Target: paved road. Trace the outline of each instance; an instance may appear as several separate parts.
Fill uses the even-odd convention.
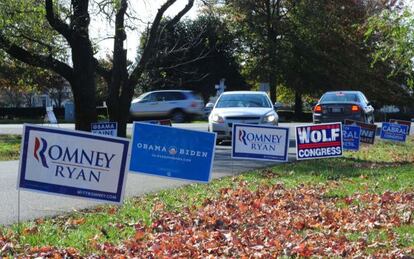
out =
[[[97,202],[65,197],[25,191],[20,192],[21,207],[20,214],[21,220],[26,220],[38,218],[44,216],[50,216],[101,204]],[[5,225],[17,222],[18,216],[18,192],[16,188],[17,181],[18,161],[0,162],[0,225]],[[238,160],[232,160],[230,157],[230,146],[220,146],[216,149],[213,170],[213,178],[217,178],[237,174],[249,170],[257,168],[262,168],[276,163],[273,162],[254,161]],[[175,180],[145,175],[129,173],[127,177],[127,183],[125,193],[126,197],[136,196],[155,191],[176,187],[190,183],[186,181]],[[289,159],[294,160],[294,149],[289,149]]]

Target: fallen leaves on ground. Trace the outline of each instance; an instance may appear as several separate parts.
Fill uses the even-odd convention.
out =
[[[381,194],[359,193],[343,198],[333,198],[326,195],[327,191],[324,187],[303,186],[293,189],[287,189],[281,184],[270,186],[262,186],[258,191],[251,191],[242,181],[236,189],[227,188],[221,189],[219,197],[213,200],[207,199],[201,207],[195,209],[186,208],[178,213],[167,210],[159,203],[155,203],[153,224],[148,227],[139,222],[134,226],[135,234],[121,244],[101,243],[94,239],[94,247],[99,251],[87,257],[96,258],[103,256],[114,258],[169,258],[173,257],[190,258],[226,257],[241,258],[273,258],[277,256],[289,256],[356,257],[378,256],[395,258],[414,254],[414,247],[401,247],[394,229],[399,227],[413,224],[414,193],[386,192]],[[79,257],[79,253],[74,248],[58,249],[47,246],[26,248],[25,254],[31,257],[41,257],[62,258],[66,256]],[[13,248],[12,242],[3,236],[0,240],[0,250],[3,254]]]

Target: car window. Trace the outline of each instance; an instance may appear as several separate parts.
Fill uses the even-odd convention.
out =
[[[364,94],[360,93],[360,96],[363,103],[368,104],[369,102]]]
[[[326,93],[328,94],[324,94],[321,99],[321,102],[359,102],[357,94],[351,93]]]
[[[180,92],[168,92],[166,98],[167,101],[181,100],[185,100],[186,98],[184,94]]]
[[[141,95],[141,96],[137,98],[140,99],[140,102],[151,102],[155,100],[155,93],[151,93],[149,94]]]
[[[165,101],[166,97],[166,93],[162,92],[159,92],[155,93],[155,97],[154,100],[158,102],[163,101]]]
[[[218,101],[216,107],[218,108],[239,107],[271,107],[271,104],[266,96],[257,94],[233,94],[229,95],[223,95]]]

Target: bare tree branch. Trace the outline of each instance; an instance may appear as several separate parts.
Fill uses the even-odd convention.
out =
[[[148,35],[148,39],[144,48],[141,58],[139,62],[132,72],[130,78],[130,85],[136,86],[140,75],[144,69],[144,67],[153,52],[156,41],[158,37],[159,27],[163,16],[166,10],[177,1],[175,0],[168,0],[159,8],[155,17]]]
[[[58,17],[55,13],[53,7],[53,1],[51,0],[45,0],[46,17],[50,25],[57,31],[67,40],[70,45],[72,41],[72,31],[70,28],[70,26],[58,18]]]
[[[28,51],[12,43],[8,40],[0,32],[0,48],[7,52],[11,56],[21,61],[34,66],[50,69],[54,71],[69,81],[72,81],[74,76],[72,68],[66,64],[56,59],[51,56],[47,56],[35,54]]]
[[[194,2],[194,0],[188,0],[188,2],[184,8],[176,15],[175,14],[174,18],[167,22],[166,28],[167,27],[174,26],[193,6]]]

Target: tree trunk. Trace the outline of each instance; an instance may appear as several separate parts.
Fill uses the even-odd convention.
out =
[[[300,91],[296,90],[295,93],[295,115],[296,119],[298,119],[302,118],[303,109],[302,94]]]
[[[271,70],[269,73],[269,80],[270,96],[272,103],[275,103],[277,100],[277,86],[276,77],[275,75],[276,71],[272,72]]]
[[[74,98],[76,130],[90,131],[92,123],[97,121],[96,100],[96,82],[95,78],[96,68],[93,58],[93,52],[91,44],[87,37],[77,37],[76,41],[73,42],[72,47],[72,56],[74,76],[72,82],[72,86]]]
[[[90,131],[91,127],[91,123],[92,123],[97,121],[97,115],[95,101],[95,92],[90,90],[91,87],[85,87],[79,91],[73,91],[74,100],[75,116],[75,130]]]

